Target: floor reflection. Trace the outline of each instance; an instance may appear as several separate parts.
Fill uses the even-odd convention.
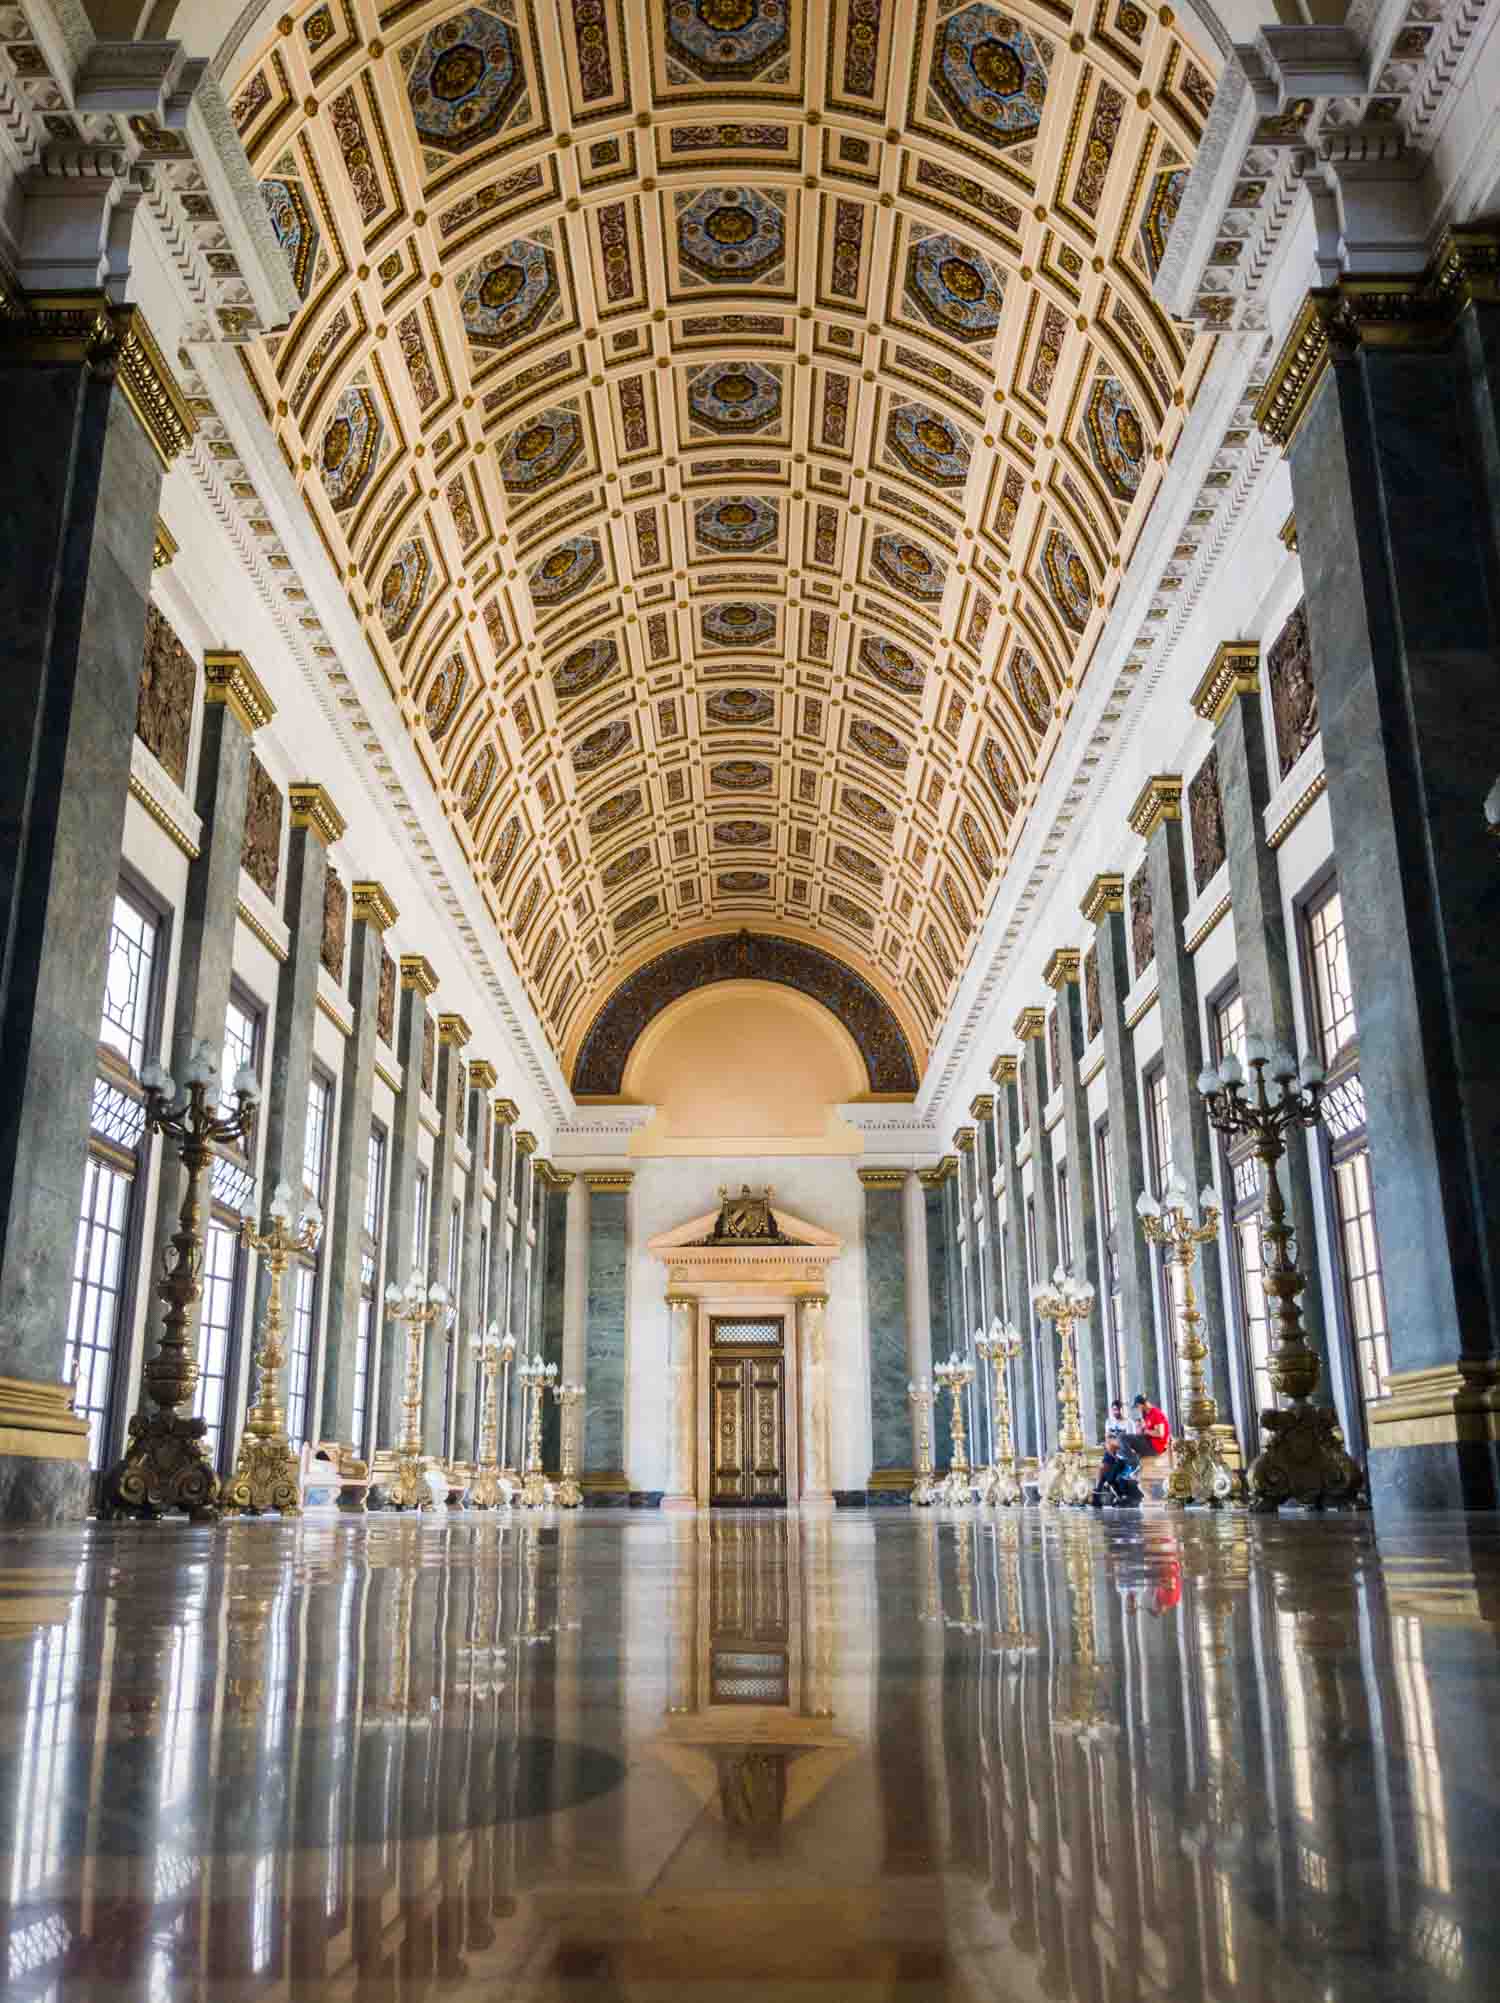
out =
[[[1444,1519],[1383,1536],[1368,1522],[1009,1515],[975,1521],[882,1513],[804,1521],[762,1513],[706,1517],[241,1525],[217,1531],[135,1526],[0,1541],[0,1966],[7,1998],[518,1997],[560,2003],[708,1998],[1272,1999],[1280,2003],[1379,2003],[1493,1995],[1500,1921],[1485,1888],[1500,1792],[1500,1539],[1494,1521]]]

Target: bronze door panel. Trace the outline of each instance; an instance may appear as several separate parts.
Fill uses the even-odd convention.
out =
[[[781,1354],[739,1354],[710,1352],[710,1504],[776,1506],[785,1504],[783,1362]]]

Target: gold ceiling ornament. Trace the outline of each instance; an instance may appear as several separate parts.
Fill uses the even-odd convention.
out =
[[[1044,969],[1043,976],[1046,985],[1058,993],[1069,983],[1077,983],[1080,979],[1082,955],[1078,948],[1062,947],[1055,950],[1049,958]]]
[[[400,914],[383,886],[375,880],[355,880],[350,887],[353,921],[371,926],[382,934],[397,922]]]
[[[203,660],[205,702],[221,703],[229,707],[246,733],[251,734],[270,723],[275,714],[275,706],[243,653],[235,650],[207,650]]]
[[[1106,872],[1096,875],[1080,904],[1081,915],[1089,922],[1096,924],[1109,915],[1122,913],[1124,906],[1124,874]]]
[[[1044,1009],[1038,1006],[1025,1007],[1019,1012],[1013,1025],[1013,1032],[1022,1042],[1040,1039],[1044,1035],[1046,1018]]]
[[[288,785],[290,824],[295,829],[310,829],[326,846],[338,841],[345,832],[346,824],[326,789],[318,782],[300,781]]]
[[[472,1036],[471,1028],[463,1016],[455,1012],[440,1013],[437,1019],[437,1035],[440,1043],[461,1049],[467,1046]]]
[[[1133,832],[1147,841],[1162,822],[1180,820],[1183,783],[1180,775],[1156,774],[1145,782],[1128,815],[1128,825]]]
[[[1185,342],[1150,293],[1218,64],[1164,15],[1147,18],[1133,59],[1168,81],[1144,99],[1118,85],[1118,40],[1103,17],[1064,43],[1044,11],[879,9],[845,61],[828,64],[807,9],[782,9],[771,48],[764,9],[701,32],[673,15],[659,61],[629,61],[627,11],[605,9],[588,41],[541,32],[527,0],[509,17],[453,11],[396,31],[376,0],[346,0],[347,53],[330,66],[303,35],[266,32],[224,80],[303,305],[284,335],[243,348],[257,392],[543,1029],[565,1066],[610,996],[670,940],[745,923],[824,948],[896,1006],[920,1068],[933,1045],[1107,618],[1106,589],[1160,489],[1213,345]],[[988,24],[982,76],[968,57],[980,17]],[[713,771],[745,794],[732,813]],[[459,19],[487,24],[450,47]]]
[[[399,961],[400,984],[403,988],[415,990],[428,999],[437,991],[438,977],[430,962],[424,956],[417,954],[402,954]]]
[[[1197,715],[1216,726],[1222,721],[1238,698],[1255,694],[1259,686],[1260,666],[1260,649],[1257,641],[1224,641],[1216,650],[1208,668],[1192,694],[1191,704]]]

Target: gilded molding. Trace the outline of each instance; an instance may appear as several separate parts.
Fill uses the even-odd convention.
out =
[[[469,1042],[473,1033],[465,1018],[460,1013],[439,1013],[437,1020],[437,1035],[440,1043],[463,1049]]]
[[[1319,770],[1312,779],[1308,786],[1274,828],[1267,831],[1266,838],[1267,846],[1273,850],[1280,846],[1300,821],[1326,790],[1327,780],[1326,770]]]
[[[129,793],[142,807],[149,817],[159,825],[181,852],[191,860],[196,860],[201,852],[199,846],[180,825],[144,782],[132,771],[128,784]]]
[[[353,1026],[352,1020],[341,1012],[339,1006],[328,998],[320,989],[315,998],[316,1007],[346,1039],[351,1035]]]
[[[1040,1007],[1028,1007],[1022,1009],[1017,1016],[1013,1025],[1013,1033],[1023,1042],[1040,1038],[1045,1032],[1045,1011]]]
[[[1128,815],[1128,824],[1133,832],[1148,840],[1159,825],[1166,821],[1181,819],[1182,776],[1171,774],[1156,774],[1146,781]]]
[[[1461,1358],[1453,1362],[1422,1369],[1390,1373],[1387,1397],[1369,1404],[1367,1421],[1372,1452],[1396,1447],[1500,1443],[1500,1358]]]
[[[476,1059],[470,1062],[468,1074],[470,1087],[483,1092],[491,1091],[498,1081],[498,1074],[495,1068],[488,1060]]]
[[[405,989],[416,989],[429,999],[437,990],[438,978],[429,961],[423,956],[416,954],[402,954],[399,963],[400,984]]]
[[[1064,947],[1054,950],[1044,969],[1043,978],[1047,985],[1057,993],[1066,985],[1077,982],[1080,978],[1082,954],[1077,948]]]
[[[304,781],[291,783],[287,789],[290,811],[290,823],[293,829],[308,828],[327,846],[337,841],[344,835],[346,824],[326,789],[318,782]]]
[[[515,1102],[507,1098],[494,1101],[493,1110],[494,1118],[499,1125],[506,1127],[512,1126],[519,1117],[519,1109]]]
[[[591,1192],[627,1192],[633,1184],[635,1172],[630,1170],[610,1170],[606,1171],[584,1171],[584,1181]]]
[[[287,949],[256,916],[242,900],[237,902],[237,915],[251,933],[272,955],[279,963],[285,963],[288,957]]]
[[[164,471],[190,445],[198,423],[139,306],[112,304],[103,292],[24,294],[15,313],[0,320],[7,351],[27,359],[80,362],[101,377],[113,380],[141,425]]]
[[[1217,648],[1208,668],[1191,696],[1191,706],[1197,715],[1217,727],[1239,697],[1255,695],[1259,685],[1260,659],[1259,643],[1251,641],[1225,641]]]
[[[374,880],[356,880],[351,886],[351,895],[353,920],[373,927],[382,933],[397,922],[399,913],[382,885]]]
[[[538,1144],[536,1135],[527,1130],[517,1130],[515,1137],[515,1148],[524,1157],[531,1157],[535,1152]]]
[[[964,1125],[955,1130],[953,1137],[953,1145],[962,1155],[974,1151],[977,1137],[976,1130],[972,1125]]]
[[[228,707],[248,736],[271,722],[275,714],[275,706],[242,652],[231,650],[208,650],[203,659],[205,702],[222,704]]]
[[[1193,932],[1184,942],[1186,952],[1191,955],[1197,951],[1231,909],[1231,897],[1226,893],[1217,903]]]
[[[1017,1081],[1019,1073],[1019,1063],[1015,1054],[1003,1054],[996,1057],[989,1068],[989,1076],[993,1082],[1000,1085],[1013,1084]]]
[[[538,1156],[535,1162],[535,1173],[544,1186],[553,1190],[564,1191],[571,1187],[575,1177],[575,1172],[558,1170],[548,1159]]]
[[[1279,538],[1289,554],[1299,554],[1299,543],[1295,513],[1289,513],[1278,532]]]
[[[665,1303],[670,1310],[690,1310],[696,1307],[698,1298],[694,1295],[669,1290],[664,1296]]]
[[[937,1164],[917,1170],[919,1182],[923,1188],[940,1189],[951,1179],[957,1175],[959,1165],[957,1155],[946,1155]]]
[[[992,1094],[980,1093],[973,1099],[969,1110],[971,1119],[982,1121],[990,1119],[993,1115],[995,1102]]]
[[[155,524],[153,551],[153,571],[170,567],[180,548],[176,539],[159,516]]]
[[[1081,915],[1089,922],[1097,923],[1108,915],[1122,913],[1124,906],[1124,879],[1122,874],[1110,872],[1096,875],[1080,904]]]
[[[900,1168],[861,1168],[856,1171],[861,1184],[867,1189],[900,1189],[905,1185],[910,1171]]]

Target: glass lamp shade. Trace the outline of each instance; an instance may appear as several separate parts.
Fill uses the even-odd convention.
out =
[[[1269,1048],[1264,1038],[1253,1032],[1246,1035],[1244,1047],[1244,1062],[1251,1066],[1265,1062],[1269,1055]]]
[[[300,1221],[302,1228],[311,1231],[315,1236],[321,1233],[323,1218],[321,1207],[315,1199],[310,1198],[305,1204]]]
[[[1197,1088],[1201,1096],[1206,1097],[1212,1096],[1220,1087],[1220,1073],[1212,1067],[1206,1067],[1198,1073]]]
[[[152,1058],[144,1064],[140,1075],[143,1087],[149,1092],[162,1092],[169,1082],[168,1075],[158,1060]]]
[[[1205,1183],[1199,1194],[1199,1201],[1200,1209],[1204,1211],[1217,1208],[1218,1202],[1216,1191],[1211,1184]]]
[[[287,1182],[283,1180],[278,1182],[274,1190],[269,1208],[269,1214],[274,1221],[290,1225],[293,1213],[291,1190]]]
[[[1159,1218],[1161,1213],[1161,1205],[1149,1191],[1143,1190],[1137,1199],[1136,1208],[1138,1216],[1152,1219]]]
[[[1325,1067],[1319,1059],[1310,1053],[1305,1053],[1301,1059],[1300,1070],[1301,1084],[1308,1089],[1312,1089],[1322,1084],[1326,1077]]]
[[[387,1307],[391,1309],[398,1309],[402,1306],[404,1299],[402,1291],[393,1281],[386,1288],[384,1297]]]
[[[448,1292],[442,1282],[435,1283],[428,1289],[427,1298],[430,1303],[439,1307],[445,1306],[448,1301]]]
[[[236,1071],[233,1082],[233,1091],[248,1103],[253,1104],[258,1103],[261,1095],[259,1081],[252,1065],[244,1064]]]
[[[1290,1050],[1283,1046],[1278,1046],[1272,1055],[1268,1068],[1272,1078],[1286,1084],[1297,1076],[1297,1060]]]
[[[1233,1088],[1243,1083],[1244,1069],[1239,1058],[1232,1051],[1224,1055],[1218,1068],[1218,1074],[1221,1085],[1226,1088]]]

